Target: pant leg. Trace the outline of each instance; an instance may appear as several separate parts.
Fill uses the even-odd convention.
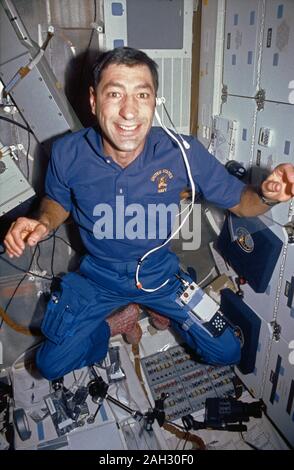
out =
[[[74,273],[70,273],[71,276],[63,290],[58,303],[49,302],[42,326],[43,333],[47,336],[37,352],[36,361],[37,366],[43,376],[49,380],[60,377],[73,370],[100,361],[106,356],[110,334],[110,330],[105,318],[110,315],[113,310],[127,303],[120,298],[115,299],[115,296],[105,296],[100,288],[84,278]],[[85,298],[76,290],[72,290],[71,281],[76,278],[82,281],[82,293],[86,292]],[[86,298],[92,292],[96,292],[94,298]],[[89,282],[90,289],[86,290]],[[68,279],[68,274],[64,277]]]
[[[66,338],[62,344],[57,345],[48,339],[44,341],[38,350],[36,356],[36,365],[40,372],[46,379],[51,380],[61,377],[71,371],[100,361],[106,356],[110,334],[109,328],[107,322],[102,321],[97,326],[94,332],[83,331],[81,326],[81,330],[77,332],[74,336]]]

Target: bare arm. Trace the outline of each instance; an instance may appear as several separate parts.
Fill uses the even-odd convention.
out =
[[[274,170],[262,184],[259,192],[269,201],[276,202],[285,202],[290,200],[294,195],[294,166],[288,163],[284,163],[277,166]],[[266,212],[270,207],[262,201],[261,197],[253,187],[248,185],[243,192],[239,204],[231,208],[229,210],[239,216],[247,217],[260,215]]]
[[[261,199],[254,187],[247,185],[242,194],[240,202],[237,206],[230,208],[230,211],[237,215],[241,217],[252,217],[260,215],[264,213],[270,209],[269,205],[264,204]]]
[[[53,230],[57,228],[68,218],[69,214],[61,205],[54,201],[45,197],[41,202],[39,213],[38,221],[42,223],[48,227],[49,231]]]
[[[17,256],[16,257],[21,256],[25,248],[25,245],[34,246],[41,240],[47,236],[50,231],[58,227],[68,218],[69,214],[61,205],[54,201],[46,198],[44,198],[41,203],[39,214],[39,216],[35,219],[24,217],[20,217],[14,222],[13,222],[6,235],[4,240],[4,244],[9,257]]]

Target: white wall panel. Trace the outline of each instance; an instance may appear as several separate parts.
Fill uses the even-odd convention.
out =
[[[239,1],[233,0],[227,0],[226,5],[225,39],[224,56],[224,69],[223,82],[228,88],[228,93],[238,95],[247,96],[255,96],[257,85],[258,46],[260,30],[261,2],[254,0]]]
[[[294,79],[294,63],[293,59],[294,41],[294,4],[293,0],[266,0],[265,31],[262,54],[261,86],[266,92],[266,99],[288,103],[289,101],[289,82]]]
[[[222,104],[221,112],[221,116],[234,120],[238,123],[236,134],[235,160],[243,164],[245,168],[249,168],[251,157],[251,145],[253,134],[254,115],[255,109],[255,101],[252,99],[241,98],[236,96],[231,96],[229,95],[226,102]]]
[[[294,245],[289,244],[287,250],[287,254],[285,262],[284,270],[281,288],[281,294],[279,298],[279,302],[277,314],[277,321],[281,328],[281,335],[288,343],[292,340],[294,340]]]
[[[226,0],[225,18],[223,74],[222,81],[227,87],[227,92],[223,91],[223,102],[220,115],[223,119],[222,123],[235,121],[237,125],[235,136],[235,150],[233,158],[244,165],[246,169],[250,169],[251,183],[258,185],[262,180],[274,167],[283,162],[294,162],[293,137],[294,115],[294,98],[290,99],[290,93],[294,86],[294,0]],[[292,350],[292,363],[289,359],[291,340],[294,347],[294,245],[287,245],[288,235],[283,227],[292,217],[293,202],[277,205],[267,212],[263,220],[284,244],[265,293],[258,294],[247,284],[241,287],[244,293],[244,301],[262,320],[255,370],[252,374],[243,375],[237,370],[238,374],[255,397],[264,397],[271,417],[293,446],[294,440],[294,352]],[[218,143],[224,142],[219,159],[224,163],[231,157],[223,152],[232,150],[225,142],[226,132],[222,127],[223,136],[218,135]],[[219,84],[215,81],[213,97],[201,96],[207,110],[212,109],[215,98],[219,96]],[[280,340],[275,343],[271,324],[274,320],[281,329]],[[261,88],[265,93],[265,98],[260,104],[262,109],[258,111],[255,96]],[[271,396],[275,379],[276,383],[275,393]],[[275,370],[279,362],[280,366],[276,376]],[[209,122],[209,116],[205,116],[206,122]],[[204,58],[207,53],[201,52]],[[265,138],[269,133],[269,140]]]
[[[266,378],[264,393],[262,398],[267,408],[267,415],[271,418],[288,440],[293,447],[294,443],[294,365],[291,359],[289,346],[288,342],[282,339],[278,342],[273,342],[270,357],[269,365]]]
[[[217,2],[202,2],[201,27],[201,45],[200,64],[199,91],[198,134],[198,138],[207,148],[209,145],[212,126],[212,117],[214,113],[213,107],[214,85],[215,59],[214,48],[219,46],[222,51],[222,44],[218,44],[216,43],[217,7]]]

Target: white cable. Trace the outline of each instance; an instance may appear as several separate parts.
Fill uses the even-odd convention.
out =
[[[210,271],[198,284],[198,286],[202,287],[201,286],[210,276],[214,274],[215,270],[215,269],[214,265],[213,267]]]
[[[217,224],[211,212],[207,207],[204,212],[212,228],[216,234],[218,236],[220,233],[220,229]]]
[[[172,240],[175,236],[181,229],[190,215],[192,211],[196,193],[194,180],[193,179],[189,162],[186,153],[185,149],[189,149],[190,147],[189,143],[185,141],[183,137],[179,135],[182,141],[182,144],[179,140],[162,122],[158,113],[157,109],[155,109],[155,115],[158,122],[165,132],[169,135],[171,139],[175,141],[179,147],[183,158],[188,175],[191,186],[192,194],[192,201],[181,213],[189,208],[188,212],[179,226],[174,233],[171,234],[164,243],[150,250],[143,255],[137,265],[135,279],[136,277],[136,286],[146,292],[154,292],[160,289],[169,283],[169,279],[156,288],[143,288],[143,287],[139,280],[139,272],[143,261],[151,254],[157,251],[163,247]],[[157,98],[156,102],[158,105],[163,103],[164,98]]]

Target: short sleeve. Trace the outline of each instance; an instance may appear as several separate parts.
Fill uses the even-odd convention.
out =
[[[72,208],[71,191],[68,185],[66,177],[65,178],[66,169],[65,165],[66,153],[62,151],[62,146],[58,141],[53,144],[52,152],[49,164],[47,171],[45,183],[45,192],[48,197],[53,200],[60,204],[66,211],[70,212]]]
[[[239,204],[245,184],[229,173],[223,165],[210,153],[206,149],[195,137],[191,143],[190,156],[191,168],[194,181],[204,198],[208,201],[222,208],[227,209]]]

